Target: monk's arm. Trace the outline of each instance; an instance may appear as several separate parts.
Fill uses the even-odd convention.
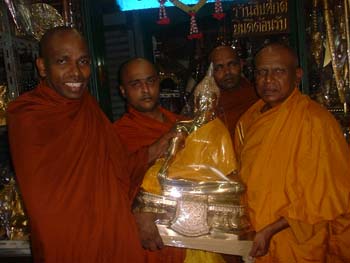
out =
[[[271,238],[276,234],[281,231],[289,227],[288,221],[285,218],[281,217],[281,218],[270,224],[256,233],[254,240],[252,250],[251,248],[250,256],[255,257],[260,257],[266,255],[268,251]]]
[[[174,136],[175,138],[177,134],[177,132],[172,130],[171,131],[167,133],[162,136],[155,142],[148,147],[148,163],[152,163],[157,159],[165,155],[166,154],[169,147],[170,138],[171,140]]]

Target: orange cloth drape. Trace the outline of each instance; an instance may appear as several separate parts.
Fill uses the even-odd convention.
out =
[[[169,131],[173,126],[177,120],[182,120],[181,116],[175,114],[161,107],[158,108],[162,113],[165,118],[165,122],[161,122],[145,115],[137,111],[133,107],[129,106],[128,108],[128,112],[124,114],[121,118],[114,123],[114,127],[128,150],[128,152],[133,153],[137,151],[143,147],[147,147],[155,142],[163,135]]]
[[[232,89],[220,90],[220,96],[218,108],[219,112],[219,116],[222,120],[227,126],[232,138],[234,133],[236,124],[241,115],[251,106],[258,100],[258,98],[254,88],[246,79],[242,77],[241,80],[240,87]]]
[[[69,100],[59,95],[42,82],[35,90],[26,93],[10,104],[8,108],[8,127],[11,152],[19,185],[30,221],[33,254],[35,262],[55,263],[70,262],[143,262],[143,256],[134,220],[131,211],[128,195],[130,184],[129,167],[138,167],[134,164],[147,157],[146,152],[133,159],[127,159],[120,142],[113,130],[113,126],[104,115],[93,98],[86,91],[80,100]]]
[[[286,218],[290,227],[278,233],[272,238],[268,255],[256,260],[257,263],[266,262],[350,262],[350,255],[349,251],[350,243],[350,229],[349,210],[350,184],[349,151],[338,123],[327,110],[300,93],[296,88],[290,97],[282,104],[263,113],[259,112],[265,103],[260,100],[250,108],[242,117],[238,123],[235,135],[235,144],[241,166],[240,173],[242,179],[247,186],[247,193],[246,198],[253,227],[258,231],[282,217]]]
[[[115,130],[130,153],[136,152],[145,147],[149,146],[155,142],[163,135],[171,129],[177,120],[181,119],[181,117],[168,111],[161,107],[159,108],[165,118],[165,122],[161,122],[157,120],[144,115],[133,108],[129,106],[128,112],[123,115],[121,119],[117,120],[114,124]],[[185,258],[185,249],[170,247],[166,247],[160,250],[152,252],[144,249],[145,259],[145,263],[157,263],[161,262],[172,263],[182,263]]]

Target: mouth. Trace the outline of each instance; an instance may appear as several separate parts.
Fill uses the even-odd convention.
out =
[[[79,92],[83,87],[84,83],[82,82],[68,82],[64,84],[66,85],[66,86],[70,88],[71,92]]]
[[[142,98],[142,101],[148,101],[146,102],[151,101],[152,101],[152,97],[146,97]]]

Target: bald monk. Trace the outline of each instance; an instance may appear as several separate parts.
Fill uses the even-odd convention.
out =
[[[302,69],[298,67],[297,55],[289,47],[274,42],[260,50],[255,57],[255,75],[257,92],[261,98],[239,120],[235,134],[235,144],[240,164],[241,178],[247,187],[246,198],[249,209],[251,222],[257,233],[250,255],[256,258],[256,263],[279,262],[297,263],[304,262],[350,262],[350,202],[350,169],[348,160],[350,153],[338,123],[328,111],[306,96],[301,94],[298,88],[302,75]]]
[[[148,60],[141,58],[134,58],[123,64],[119,72],[120,80],[120,90],[127,103],[127,112],[118,120],[114,124],[115,130],[125,145],[129,153],[134,153],[158,142],[167,147],[167,143],[166,139],[171,137],[171,129],[177,120],[181,117],[170,112],[163,108],[159,104],[159,94],[160,90],[158,74],[154,66]],[[138,225],[140,237],[142,244],[145,249],[145,262],[152,262],[156,263],[160,262],[175,263],[183,262],[185,255],[185,250],[180,248],[164,247],[162,241],[155,224],[156,215],[151,213],[134,212]]]
[[[131,212],[131,203],[128,197],[131,171],[128,167],[137,167],[136,162],[146,162],[148,152],[139,152],[137,156],[126,158],[120,140],[116,135],[111,124],[87,90],[90,74],[90,57],[85,40],[76,30],[66,27],[58,27],[47,31],[40,41],[40,57],[35,61],[42,80],[35,89],[22,95],[8,106],[8,126],[10,147],[16,175],[30,221],[33,262],[61,263],[96,262],[102,263],[121,262],[143,262],[143,253],[138,238],[136,225]]]
[[[220,89],[220,99],[218,108],[221,112],[219,116],[227,126],[233,139],[233,137],[235,126],[240,116],[254,103],[258,100],[254,87],[250,83],[242,74],[242,63],[235,49],[229,46],[218,46],[212,50],[209,56],[209,62],[213,63],[213,75],[217,85]]]

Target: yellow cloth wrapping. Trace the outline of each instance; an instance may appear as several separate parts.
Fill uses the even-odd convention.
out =
[[[162,190],[158,179],[158,173],[162,166],[164,162],[164,158],[159,158],[155,163],[155,164],[148,169],[145,175],[142,183],[141,188],[147,192],[155,194],[160,195],[162,194]]]
[[[214,171],[217,170],[226,176],[236,169],[236,161],[229,132],[220,119],[216,118],[190,134],[186,139],[184,148],[176,154],[175,159],[168,170],[168,177],[172,179],[185,179],[193,181],[223,181]]]
[[[220,254],[204,251],[189,249],[187,249],[186,252],[186,257],[184,261],[184,263],[200,263],[198,262],[207,263],[226,263],[226,262]]]
[[[271,240],[269,252],[266,256],[257,259],[255,263],[268,262],[350,262],[350,250],[345,248],[350,247],[350,231],[349,208],[350,184],[349,151],[338,123],[327,110],[295,89],[289,98],[281,105],[262,113],[260,111],[264,104],[261,100],[252,106],[242,117],[238,123],[235,135],[235,145],[240,166],[240,174],[243,181],[247,186],[246,199],[252,225],[258,231],[282,217],[286,218],[290,227],[276,234]]]
[[[173,162],[168,169],[167,177],[174,179],[185,179],[193,181],[223,181],[217,173],[221,173],[226,176],[236,169],[236,161],[233,149],[230,135],[227,129],[220,119],[216,118],[190,134],[186,139],[184,148],[177,153]],[[161,194],[160,185],[158,181],[158,172],[164,161],[164,159],[159,159],[147,172],[142,183],[142,187],[145,191],[157,194]]]

